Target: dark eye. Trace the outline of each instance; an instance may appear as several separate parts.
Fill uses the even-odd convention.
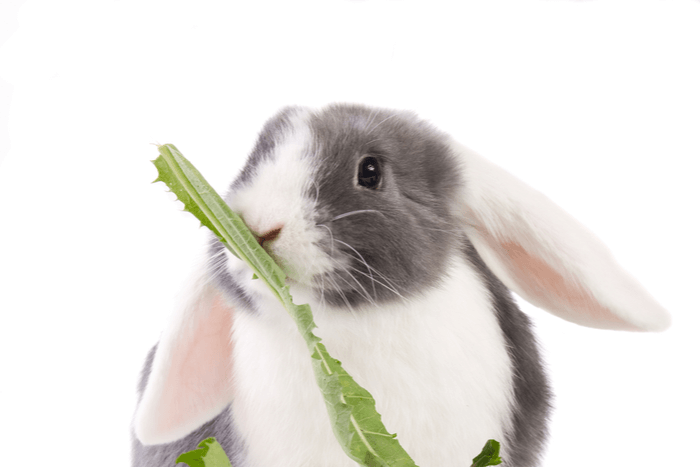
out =
[[[381,180],[381,171],[378,159],[372,156],[365,156],[360,162],[358,169],[358,184],[363,187],[370,189],[377,189]]]

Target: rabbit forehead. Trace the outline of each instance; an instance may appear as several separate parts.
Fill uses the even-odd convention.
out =
[[[250,184],[257,178],[261,166],[265,165],[269,166],[280,159],[280,155],[288,155],[284,159],[289,163],[300,160],[304,149],[310,141],[310,130],[308,122],[311,111],[305,108],[297,107],[286,107],[266,122],[258,137],[257,141],[240,174],[231,184],[227,198],[229,202],[237,191]]]
[[[317,174],[318,181],[324,180],[328,186],[342,186],[352,179],[359,161],[365,155],[377,156],[389,170],[385,175],[393,179],[393,184],[384,184],[383,189],[428,205],[430,210],[439,209],[445,215],[454,204],[453,199],[462,183],[459,168],[460,163],[449,144],[450,138],[411,112],[366,107],[359,105],[335,104],[311,114],[308,120],[314,134],[316,159],[320,162]]]
[[[311,173],[314,167],[309,157],[313,144],[312,132],[307,122],[308,112],[299,112],[288,121],[289,126],[281,136],[276,136],[275,144],[264,160],[257,167],[255,184],[266,187],[271,191],[297,195],[302,194],[305,187],[311,183]]]

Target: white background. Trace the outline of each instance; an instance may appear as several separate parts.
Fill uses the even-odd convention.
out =
[[[662,334],[629,334],[580,328],[523,303],[536,322],[557,396],[545,466],[635,466],[700,465],[696,456],[700,413],[698,272],[700,123],[700,1],[662,1],[488,0],[471,2],[322,0],[286,2],[3,0],[0,4],[0,118],[0,326],[2,459],[5,465],[43,465],[65,457],[74,465],[127,465],[135,386],[143,358],[157,339],[206,234],[155,179],[156,143],[175,143],[222,192],[240,169],[264,121],[285,104],[318,106],[339,100],[413,110],[543,192],[592,229],[674,317],[673,328]]]

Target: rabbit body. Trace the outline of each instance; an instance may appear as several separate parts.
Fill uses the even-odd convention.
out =
[[[227,193],[226,202],[239,213],[287,275],[295,303],[310,303],[322,342],[351,375],[374,396],[381,419],[419,466],[467,466],[489,438],[501,441],[504,466],[536,466],[545,441],[550,392],[529,320],[516,306],[509,289],[564,318],[590,326],[623,329],[658,329],[667,326],[666,313],[650,299],[647,315],[630,315],[619,302],[639,299],[638,289],[629,298],[616,292],[599,298],[596,267],[610,259],[595,238],[537,193],[527,189],[412,114],[340,104],[318,111],[289,107],[267,123],[246,165]],[[340,467],[356,465],[337,444],[309,362],[309,352],[285,309],[241,261],[214,240],[183,304],[145,364],[134,428],[134,467],[173,465],[176,457],[211,435],[218,439],[236,467]],[[619,282],[636,287],[632,279],[620,272]],[[588,261],[570,260],[571,249]],[[206,364],[193,364],[194,356],[205,356]]]

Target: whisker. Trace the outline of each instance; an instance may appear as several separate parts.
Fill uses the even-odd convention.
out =
[[[334,240],[333,236],[332,231],[329,227],[324,224],[318,224],[316,225],[321,226],[327,229],[329,233],[331,242],[331,250],[330,254],[331,258],[333,257],[334,245]]]
[[[372,273],[370,267],[362,255],[354,248],[350,245],[340,240],[335,240],[338,242],[346,246],[355,252],[365,265],[367,268],[371,278],[373,287],[374,295],[376,298],[376,290],[374,287],[374,279],[371,277]]]
[[[371,266],[369,266],[369,268],[389,285],[394,288],[394,292],[398,295],[405,300],[406,300],[406,298],[398,292],[399,288],[396,284],[385,275],[375,268]]]
[[[388,120],[392,118],[396,117],[400,114],[395,113],[386,118],[373,127],[372,129],[368,131],[368,133],[372,133],[375,130],[382,124]]]
[[[209,266],[210,269],[213,274],[217,274],[226,269],[228,265],[225,253],[226,253],[226,249],[221,249],[214,254],[210,257]]]
[[[316,206],[318,202],[319,195],[320,189],[319,191],[319,187],[315,180],[312,180],[312,183],[315,185],[316,189],[316,197],[314,202],[314,206]]]
[[[377,270],[370,266],[371,269],[383,279],[387,283],[385,283],[366,273],[350,265],[345,265],[340,261],[336,259],[333,259],[334,263],[335,263],[346,271],[348,270],[348,268],[364,276],[369,278],[374,283],[376,283],[385,288],[400,298],[405,302],[408,302],[407,298],[402,295],[399,291],[397,286],[389,279]],[[348,257],[358,261],[359,261],[357,257],[351,256]],[[376,288],[375,293],[376,295]]]
[[[338,275],[339,278],[345,282],[350,286],[351,290],[358,291],[356,292],[361,293],[360,288],[362,290],[363,294],[371,304],[376,305],[375,301],[369,294],[362,284],[351,274],[345,269],[344,271],[347,272],[350,277],[356,282],[360,289],[353,286],[343,275]]]
[[[319,301],[321,305],[323,305],[325,309],[324,295],[325,291],[325,275],[321,273],[320,279],[321,277],[321,284]]]
[[[346,305],[347,305],[348,309],[352,309],[352,308],[345,294],[341,288],[339,286],[333,277],[329,275],[328,277],[330,281],[337,291],[341,296]]]
[[[461,237],[465,234],[464,230],[460,229],[439,229],[424,227],[421,228],[424,230],[434,231],[446,233],[452,235],[456,237]]]
[[[373,109],[370,114],[370,117],[368,121],[362,131],[365,132],[374,121],[377,116],[379,113],[379,109],[377,108],[378,109]]]
[[[374,143],[377,141],[381,140],[383,138],[376,138],[374,139],[363,143],[363,147],[365,148],[369,147]]]
[[[446,232],[455,233],[462,233],[465,231],[462,229],[458,229],[460,228],[454,229],[439,229],[433,228],[423,227],[424,230],[430,230]]]
[[[350,245],[343,241],[337,240],[340,243],[344,244],[355,252],[358,257],[350,256],[349,257],[362,262],[367,269],[369,274],[363,273],[355,268],[353,269],[369,278],[372,283],[374,295],[376,298],[376,288],[374,284],[377,283],[390,290],[405,301],[407,300],[399,291],[397,285],[386,276],[375,268],[369,265],[360,253]],[[373,272],[386,282],[385,284],[375,278]],[[341,263],[337,263],[344,267]]]
[[[364,213],[376,213],[381,215],[385,217],[385,216],[381,211],[375,210],[357,210],[355,211],[347,212],[334,217],[334,218],[330,219],[330,223],[331,222],[353,215]]]
[[[369,278],[381,286],[385,288],[399,297],[405,301],[408,301],[404,296],[400,294],[396,288],[392,285],[383,283],[383,282],[363,272],[358,269],[351,266],[347,266],[351,269],[364,276]]]

